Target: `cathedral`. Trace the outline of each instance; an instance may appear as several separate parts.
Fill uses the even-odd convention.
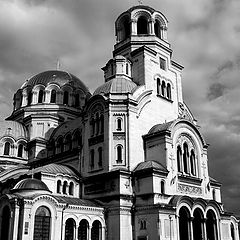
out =
[[[173,60],[173,52],[167,36],[168,20],[162,13],[148,6],[140,5],[131,8],[119,15],[115,22],[116,41],[111,58],[102,69],[104,74],[104,82],[91,93],[86,85],[78,78],[69,72],[61,70],[49,70],[28,78],[15,93],[13,99],[13,111],[6,120],[0,122],[0,240],[239,240],[238,221],[231,213],[225,211],[221,198],[221,183],[209,176],[208,161],[208,146],[192,113],[183,100],[182,89],[182,65]]]

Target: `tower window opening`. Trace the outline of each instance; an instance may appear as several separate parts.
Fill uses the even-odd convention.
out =
[[[119,145],[117,147],[117,161],[116,159],[117,163],[122,163],[123,159],[122,161],[122,147],[123,146]]]
[[[31,105],[32,101],[32,92],[29,92],[28,95],[28,99],[27,104],[28,106]]]
[[[117,131],[121,131],[122,129],[122,119],[118,118],[117,121]]]
[[[100,119],[100,133],[103,134],[104,132],[104,118],[103,114],[101,114]]]
[[[97,136],[99,134],[100,126],[100,122],[99,113],[97,113],[96,116],[96,121],[95,119],[96,125],[96,130],[95,128],[96,134]]]
[[[4,146],[4,155],[8,155],[6,156],[10,155],[10,143],[8,142],[6,142]]]
[[[23,157],[23,146],[24,145],[20,144],[19,143],[17,156],[19,157]]]
[[[50,103],[56,103],[56,90],[52,90],[51,92]]]
[[[155,35],[159,38],[161,38],[161,30],[159,21],[156,20],[155,24],[154,22],[154,29]]]
[[[40,91],[39,89],[38,98],[38,103],[43,103],[44,93],[45,92],[41,89]]]
[[[126,73],[128,76],[129,72],[129,65],[130,64],[126,63]]]
[[[63,186],[63,194],[67,194],[67,181],[64,181]]]
[[[90,125],[91,135],[92,137],[95,133],[95,122],[93,117],[90,122]]]
[[[160,57],[160,69],[165,70],[166,70],[166,60],[165,59]]]
[[[146,221],[147,220],[141,220],[140,223],[140,230],[146,230],[146,224],[147,226]]]
[[[124,33],[123,40],[129,37],[130,35],[130,24],[129,19],[125,19],[125,21],[123,23]]]
[[[146,18],[144,17],[140,17],[137,22],[137,34],[148,34],[148,23]]]
[[[69,195],[72,195],[73,197],[74,193],[74,186],[73,182],[70,182],[69,187]]]
[[[178,172],[182,172],[182,151],[180,146],[178,146],[177,149],[177,164]]]
[[[64,91],[63,100],[63,104],[66,104],[67,105],[69,101],[69,95],[68,91]]]
[[[171,99],[171,86],[169,82],[167,85],[167,97],[170,101]]]
[[[76,94],[75,97],[75,107],[79,107],[80,106],[79,95],[80,94]]]
[[[57,183],[57,193],[61,193],[61,187],[62,183],[61,185],[61,180],[58,180]]]

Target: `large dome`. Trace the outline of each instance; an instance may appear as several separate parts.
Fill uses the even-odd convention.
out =
[[[50,70],[38,74],[32,77],[25,81],[25,83],[21,86],[21,90],[22,89],[28,86],[29,86],[33,88],[36,85],[43,85],[46,87],[48,84],[53,83],[54,83],[60,86],[61,87],[66,84],[68,84],[76,88],[80,88],[86,93],[90,91],[88,89],[81,80],[72,74],[65,71],[54,70]]]
[[[0,138],[7,136],[9,137],[10,136],[14,138],[16,140],[22,138],[26,139],[28,136],[27,137],[27,132],[25,128],[21,123],[13,121],[0,121]]]

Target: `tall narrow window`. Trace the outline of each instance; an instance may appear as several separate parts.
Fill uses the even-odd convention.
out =
[[[99,167],[102,167],[102,157],[103,159],[102,152],[102,147],[99,147],[98,150],[98,163]]]
[[[78,92],[75,96],[75,107],[79,107],[80,105],[79,97],[80,99]]]
[[[100,131],[102,135],[104,132],[104,118],[103,114],[101,114],[100,119]]]
[[[191,174],[195,176],[196,174],[196,167],[195,154],[193,150],[191,150],[190,161],[191,170]]]
[[[119,145],[117,147],[117,163],[122,163],[122,147],[123,146]]]
[[[163,179],[161,182],[161,194],[165,194],[165,183]]]
[[[122,120],[123,119],[119,118],[117,120],[117,131],[121,131],[122,129]]]
[[[65,143],[65,150],[68,151],[72,149],[72,142],[71,135],[70,134],[66,136]]]
[[[171,100],[171,86],[168,82],[167,87],[167,98]]]
[[[90,121],[90,126],[91,136],[94,136],[95,132],[95,121],[93,117]]]
[[[43,92],[42,88],[40,91],[39,89],[38,98],[38,103],[43,103],[44,90]]]
[[[159,21],[156,20],[155,24],[154,22],[154,31],[156,36],[160,38],[161,38],[160,26]]]
[[[177,164],[178,172],[182,172],[182,151],[180,146],[178,146],[177,149]]]
[[[162,81],[161,86],[161,94],[164,98],[166,94],[165,95],[166,87],[165,81]]]
[[[160,95],[160,80],[161,79],[157,78],[157,95]]]
[[[94,152],[93,148],[90,152],[90,168],[93,169],[94,167]]]
[[[144,17],[140,17],[137,22],[137,34],[147,34],[148,32],[148,23],[146,18]]]
[[[23,157],[23,146],[24,145],[20,144],[18,146],[18,151],[17,156],[19,157]]]
[[[74,220],[75,219],[69,218],[68,218],[65,223],[65,238],[63,239],[68,240],[73,240],[75,239],[74,234],[76,230],[76,224]]]
[[[69,195],[73,196],[74,194],[74,186],[73,182],[70,182],[69,187]]]
[[[32,92],[29,92],[28,95],[28,100],[27,98],[28,102],[27,100],[27,105],[31,105],[32,101]]]
[[[53,89],[51,92],[50,103],[56,103],[56,90]]]
[[[160,69],[165,70],[166,70],[166,60],[160,57]]]
[[[130,35],[130,24],[129,19],[126,19],[123,24],[124,28],[124,36],[123,40],[129,37]]]
[[[6,142],[4,146],[4,155],[10,155],[10,143],[8,142]]]
[[[69,95],[68,91],[64,91],[63,100],[63,104],[66,104],[67,105],[69,101]]]
[[[97,136],[99,134],[100,122],[99,113],[97,113],[96,116],[96,121],[95,119],[96,125],[96,129],[95,130]]]
[[[63,194],[67,194],[67,181],[64,181],[63,186],[63,192],[62,190]]]
[[[62,183],[61,185],[61,180],[58,180],[57,183],[57,193],[61,193],[61,187]]]
[[[183,169],[184,173],[188,173],[189,172],[188,169],[188,159],[189,155],[188,150],[188,145],[185,143],[184,142],[183,149],[184,149],[183,152]]]

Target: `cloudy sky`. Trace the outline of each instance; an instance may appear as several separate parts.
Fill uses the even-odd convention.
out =
[[[144,0],[143,3],[161,11],[169,20],[168,38],[174,51],[173,59],[185,66],[183,78],[184,99],[197,119],[203,133],[210,144],[209,151],[209,162],[211,175],[222,183],[223,200],[227,209],[240,215],[240,186],[240,81],[240,0],[203,0],[199,1],[187,0]],[[29,0],[0,0],[0,100],[1,118],[7,117],[12,109],[12,97],[14,93],[28,77],[43,71],[56,68],[57,58],[61,63],[61,68],[70,72],[77,76],[93,91],[99,84],[103,83],[103,76],[101,68],[110,59],[115,40],[114,31],[114,22],[118,15],[134,5],[139,5],[137,0]]]

